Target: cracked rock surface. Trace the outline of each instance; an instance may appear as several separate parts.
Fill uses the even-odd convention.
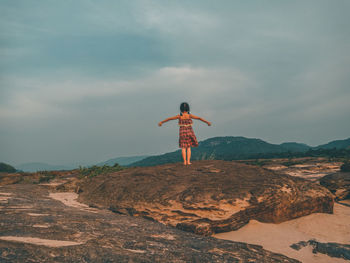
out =
[[[95,207],[107,208],[118,213],[148,218],[183,230],[203,235],[211,235],[215,233],[226,232],[239,229],[253,219],[261,222],[278,223],[314,213],[332,213],[334,201],[331,193],[325,188],[316,183],[300,178],[282,174],[259,167],[235,162],[212,160],[214,161],[195,161],[191,166],[184,166],[178,163],[151,167],[144,167],[132,168],[109,174],[97,176],[80,183],[79,201]]]
[[[117,214],[107,210],[92,208],[77,202],[75,192],[52,193],[51,187],[34,184],[13,184],[0,187],[0,262],[299,262],[285,256],[264,250],[261,246],[238,242],[234,242],[196,235],[141,218]]]

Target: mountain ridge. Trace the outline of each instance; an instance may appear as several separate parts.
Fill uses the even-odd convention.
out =
[[[220,160],[232,160],[256,158],[265,156],[282,154],[287,155],[291,155],[294,153],[306,153],[313,150],[323,150],[336,148],[337,149],[350,149],[350,139],[333,141],[319,146],[313,147],[303,143],[291,142],[287,142],[279,144],[272,144],[257,138],[248,138],[241,136],[221,136],[219,137],[213,137],[199,142],[199,146],[195,148],[192,148],[192,160],[211,160],[215,159]],[[171,152],[160,155],[151,156],[131,164],[128,166],[150,166],[168,163],[180,162],[181,160],[180,150]]]
[[[280,144],[273,144],[257,138],[248,138],[241,136],[216,136],[199,142],[199,147],[192,149],[192,154],[193,160],[209,160],[218,159],[229,160],[251,158],[255,155],[257,159],[262,154],[268,155],[274,153],[304,153],[310,150],[318,150],[343,149],[350,150],[350,138],[342,140],[335,140],[313,147],[303,143],[293,142],[284,142]],[[113,166],[116,162],[121,165],[126,166],[150,166],[181,161],[180,150],[164,153],[166,154],[148,156],[148,155],[129,156],[112,158],[108,160],[87,166],[95,165],[100,166],[106,165]],[[62,170],[69,170],[78,168],[79,164],[61,165],[53,165],[41,162],[31,162],[12,166],[17,170],[27,172]],[[224,154],[230,151],[230,158]],[[197,149],[199,148],[204,149],[203,151]]]

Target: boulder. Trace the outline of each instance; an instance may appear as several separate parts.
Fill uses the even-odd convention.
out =
[[[320,184],[325,187],[329,189],[335,196],[336,200],[340,200],[349,199],[350,197],[350,172],[338,172],[336,173],[330,174],[325,176],[320,179]]]
[[[180,163],[149,167],[136,167],[109,174],[97,176],[86,180],[80,184],[80,192],[78,200],[91,206],[96,207],[107,208],[117,213],[138,216],[157,221],[187,231],[203,235],[236,230],[243,226],[253,219],[263,222],[277,223],[314,213],[332,213],[334,201],[331,193],[325,188],[315,183],[303,179],[281,174],[260,167],[234,162],[214,160],[210,161],[195,161],[191,166],[185,166]]]

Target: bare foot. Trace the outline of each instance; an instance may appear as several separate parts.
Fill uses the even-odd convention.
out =
[[[189,162],[186,164],[190,165],[193,163]]]
[[[187,162],[182,163],[185,165],[187,165]]]

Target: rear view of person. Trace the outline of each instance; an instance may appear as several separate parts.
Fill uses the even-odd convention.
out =
[[[180,105],[180,114],[173,117],[170,117],[158,123],[159,126],[168,121],[178,119],[178,123],[180,128],[179,131],[179,146],[182,150],[182,154],[184,165],[189,165],[191,164],[190,160],[191,156],[191,147],[197,147],[198,143],[192,127],[193,122],[192,119],[197,119],[208,124],[208,126],[211,126],[211,123],[197,116],[190,114],[190,108],[188,103],[184,102]]]

